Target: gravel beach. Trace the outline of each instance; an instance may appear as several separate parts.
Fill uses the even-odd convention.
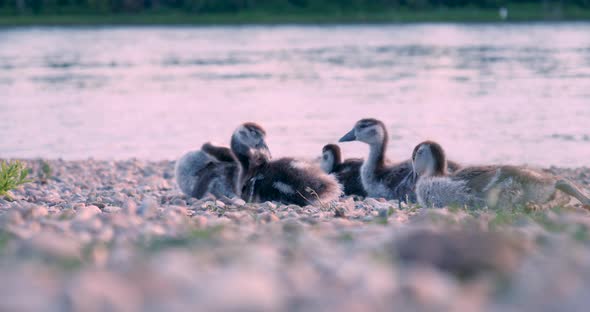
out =
[[[339,202],[305,207],[275,203],[248,204],[238,199],[194,199],[185,197],[175,185],[173,161],[97,161],[25,160],[34,181],[12,191],[12,200],[0,199],[0,311],[383,311],[584,311],[590,304],[590,213],[573,200],[569,206],[543,211],[530,211],[523,208],[499,211],[455,209],[428,209],[377,199],[342,198]],[[590,188],[590,168],[550,168],[546,169],[578,183],[587,193]],[[43,163],[49,164],[52,174],[43,176]]]

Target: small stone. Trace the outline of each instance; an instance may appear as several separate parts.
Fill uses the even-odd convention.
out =
[[[186,206],[187,204],[185,200],[181,198],[175,198],[172,202],[173,205],[180,206]]]
[[[51,257],[63,259],[76,259],[80,258],[80,246],[77,242],[70,238],[50,232],[44,232],[44,233],[35,235],[29,242],[28,246],[32,252],[40,252]]]
[[[14,209],[8,211],[4,214],[0,216],[2,224],[8,225],[9,224],[14,225],[18,225],[23,223],[23,219],[19,211],[18,211]]]
[[[100,202],[96,202],[91,204],[94,205],[101,209],[103,209],[106,205],[104,203]]]
[[[47,207],[43,206],[32,206],[34,207],[30,207],[30,209],[23,215],[27,218],[31,218],[35,219],[44,217],[48,215],[48,211]]]
[[[108,202],[112,205],[115,206],[121,206],[125,203],[127,202],[128,198],[127,196],[121,193],[116,193],[110,198]]]
[[[277,222],[281,220],[273,213],[267,212],[264,213],[258,216],[258,220],[262,221],[264,223]]]
[[[78,210],[81,208],[85,207],[86,205],[83,203],[76,203],[75,205],[74,203],[73,209],[77,211]]]
[[[269,209],[273,210],[277,208],[277,205],[275,203],[268,201],[263,204]]]
[[[101,213],[102,212],[97,206],[91,205],[79,208],[76,212],[76,219],[81,220],[87,220]]]
[[[151,234],[159,236],[165,235],[166,234],[166,230],[165,229],[162,225],[158,224],[153,224],[148,228],[151,233]]]
[[[146,197],[142,202],[137,211],[138,214],[147,217],[152,216],[156,214],[158,209],[158,205],[156,201],[152,198],[150,197]]]
[[[28,228],[17,226],[10,225],[10,224],[4,227],[5,232],[9,233],[20,239],[28,239],[32,237],[35,233],[35,230]]]
[[[162,190],[170,190],[171,188],[171,187],[167,180],[162,180],[164,179],[160,180],[159,180],[157,184],[157,188],[161,189]]]
[[[196,223],[199,227],[205,227],[207,224],[208,219],[204,216],[196,216],[192,219],[194,219]]]
[[[137,216],[131,216],[120,214],[111,214],[113,215],[108,215],[109,222],[115,229],[124,230],[125,230],[131,226],[132,218]]]
[[[203,197],[202,196],[201,200],[206,202],[210,201],[214,201],[216,200],[215,196],[211,195],[213,194],[208,193]]]
[[[419,267],[417,268],[411,269],[408,275],[404,277],[400,286],[401,288],[401,293],[403,293],[406,300],[409,300],[423,306],[435,307],[443,307],[448,306],[450,298],[453,298],[456,291],[456,285],[454,281],[448,277],[428,267]]]
[[[355,209],[355,202],[353,198],[351,197],[349,197],[347,198],[339,203],[338,202],[338,206],[343,208],[343,209],[351,211]]]
[[[164,211],[165,213],[172,214],[182,215],[186,216],[190,213],[187,212],[189,211],[186,207],[180,206],[168,206]],[[158,209],[158,207],[155,208]]]
[[[113,227],[107,226],[100,229],[100,230],[96,236],[96,239],[99,241],[104,242],[108,242],[112,240],[114,236],[114,232],[112,228]]]
[[[223,201],[217,200],[215,202],[215,206],[219,208],[224,208],[226,206],[225,203],[221,202]]]
[[[365,200],[365,204],[367,204],[372,208],[377,210],[380,209],[384,208],[388,208],[388,206],[387,202],[383,202],[376,200],[372,198],[369,198]]]
[[[289,235],[296,236],[297,236],[303,232],[303,227],[302,223],[301,223],[295,219],[287,219],[283,224],[283,229],[284,233]]]
[[[49,204],[54,204],[64,201],[56,191],[52,191],[48,193],[41,199],[45,202]]]
[[[339,218],[346,218],[346,209],[342,207],[336,207],[335,210],[334,217]]]
[[[206,203],[199,203],[198,206],[199,209],[202,210],[208,210],[209,205]]]
[[[473,277],[482,273],[494,273],[506,276],[510,274],[517,268],[526,249],[526,242],[515,240],[510,236],[494,232],[485,232],[478,230],[466,229],[462,230],[449,230],[440,233],[428,230],[417,231],[398,241],[393,251],[395,257],[406,263],[428,265],[463,278]]]
[[[137,206],[135,202],[131,200],[129,200],[125,203],[124,207],[124,211],[128,214],[132,215],[137,213]]]
[[[75,210],[70,208],[67,208],[62,210],[59,216],[60,219],[69,219],[73,218],[76,214],[76,212]]]
[[[72,223],[68,221],[64,220],[48,219],[44,219],[40,221],[44,229],[45,230],[50,229],[57,232],[57,233],[62,234],[68,233],[71,227]]]
[[[93,233],[99,230],[102,226],[102,221],[98,218],[93,218],[91,219],[83,220],[79,220],[79,219],[72,222],[72,228],[78,232],[86,231],[89,232],[93,232]]]
[[[113,273],[91,270],[83,271],[75,277],[69,286],[66,294],[69,307],[72,311],[101,311],[105,310],[112,311],[139,311],[141,306],[141,297],[134,285],[123,277]]]
[[[103,211],[109,213],[118,213],[122,211],[123,209],[121,207],[113,206],[108,206],[104,208]]]

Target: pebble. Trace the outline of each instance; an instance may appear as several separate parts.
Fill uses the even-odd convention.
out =
[[[203,216],[195,216],[193,219],[199,227],[205,227],[207,225],[208,221],[207,217]]]
[[[347,218],[347,210],[343,207],[337,207],[335,208],[334,209],[334,217],[339,218]]]
[[[41,200],[47,203],[52,204],[56,204],[62,201],[61,197],[56,191],[52,191],[48,193],[41,199]]]
[[[118,276],[110,272],[102,271],[87,271],[80,274],[70,283],[67,293],[67,300],[70,311],[99,311],[128,312],[140,311],[142,298],[136,287],[122,276]]]
[[[515,270],[524,251],[524,243],[515,240],[509,236],[498,233],[487,233],[477,230],[465,229],[463,230],[448,230],[441,232],[435,232],[427,230],[421,230],[413,233],[397,242],[394,253],[403,261],[414,263],[428,264],[439,269],[464,278],[484,273],[495,273],[506,276]]]
[[[137,213],[145,217],[149,217],[153,216],[157,213],[158,209],[158,204],[154,199],[150,197],[145,197],[147,198],[144,198],[139,207],[137,210]]]
[[[76,211],[76,219],[81,220],[87,220],[101,213],[102,212],[97,206],[91,205],[89,206],[85,206],[79,207]]]
[[[0,215],[1,224],[6,225],[20,225],[24,222],[21,213],[17,210],[13,209],[8,211],[2,215]]]
[[[266,222],[264,223],[276,222],[280,220],[274,213],[268,212],[266,212],[258,216],[258,219],[261,221]]]
[[[245,206],[246,204],[246,203],[243,199],[239,198],[234,198],[233,200],[232,198],[232,203],[237,206],[242,207],[240,206]]]
[[[127,200],[124,206],[124,211],[128,214],[133,215],[137,213],[137,205],[134,201],[130,200]]]
[[[62,260],[75,259],[80,259],[81,253],[80,245],[74,239],[50,232],[35,235],[31,238],[27,246],[28,248],[28,252],[34,253],[39,252],[49,257],[57,258]]]
[[[103,208],[103,211],[109,213],[118,213],[124,210],[122,209],[124,208],[113,206],[105,206],[107,207]]]
[[[377,200],[373,198],[366,198],[364,201],[365,204],[371,207],[379,207],[383,204]]]
[[[185,200],[180,198],[175,198],[172,202],[173,205],[180,206],[186,206],[187,204]]]
[[[267,201],[263,205],[269,209],[273,210],[277,208],[277,205],[275,203]],[[297,208],[299,208],[298,206]]]

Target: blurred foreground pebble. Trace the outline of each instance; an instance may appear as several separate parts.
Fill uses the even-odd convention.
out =
[[[575,205],[549,211],[540,212],[517,208],[512,211],[473,211],[462,209],[426,209],[379,199],[355,200],[349,197],[320,207],[287,205],[271,202],[251,204],[239,199],[196,199],[184,197],[173,185],[173,162],[145,162],[134,160],[112,162],[89,160],[85,161],[49,161],[53,176],[26,185],[12,192],[15,201],[0,201],[0,311],[274,311],[281,310],[304,311],[414,310],[419,311],[554,311],[558,309],[581,311],[590,304],[590,214]],[[549,168],[555,173],[562,174],[588,188],[590,170]],[[27,161],[34,172],[40,169],[40,161]]]

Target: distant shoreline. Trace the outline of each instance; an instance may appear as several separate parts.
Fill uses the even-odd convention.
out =
[[[0,15],[0,26],[8,27],[15,26],[84,26],[107,25],[212,25],[274,25],[295,24],[308,25],[341,24],[370,24],[391,23],[450,22],[468,23],[487,22],[512,22],[575,21],[590,21],[590,10],[576,7],[565,7],[560,13],[551,13],[544,10],[539,6],[519,6],[509,7],[507,20],[500,19],[498,10],[494,9],[461,8],[447,9],[437,9],[421,11],[413,11],[406,9],[371,12],[294,12],[282,13],[259,11],[246,11],[234,14],[191,14],[182,12],[123,14],[109,14],[105,15],[93,14],[47,15]]]

